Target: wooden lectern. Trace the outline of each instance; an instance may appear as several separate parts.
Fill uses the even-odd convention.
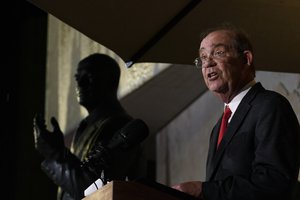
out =
[[[112,181],[96,191],[81,200],[184,200],[191,199],[189,200],[196,199],[184,193],[175,190],[166,186],[164,186],[166,190],[158,187],[153,187],[154,185],[145,184],[137,182],[127,181]],[[170,191],[174,190],[174,192],[170,192]],[[170,190],[169,193],[167,190]]]

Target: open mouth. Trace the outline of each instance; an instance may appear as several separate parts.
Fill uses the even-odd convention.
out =
[[[218,77],[218,73],[215,72],[211,72],[210,74],[209,72],[207,76],[209,80],[213,80],[217,78]]]

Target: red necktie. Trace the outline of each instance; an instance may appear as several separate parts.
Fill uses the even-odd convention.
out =
[[[228,123],[228,119],[229,119],[232,113],[228,105],[227,107],[226,105],[222,119],[220,130],[218,138],[217,148],[218,147],[220,143],[227,128]]]

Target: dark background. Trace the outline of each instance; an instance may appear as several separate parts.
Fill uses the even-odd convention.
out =
[[[35,113],[44,111],[45,89],[46,52],[47,36],[47,14],[24,0],[11,0],[3,2],[1,15],[2,15],[1,31],[3,44],[2,54],[1,79],[1,142],[0,146],[1,150],[1,183],[1,199],[13,200],[16,199],[31,199],[29,200],[41,199],[46,200],[55,199],[56,195],[56,187],[44,174],[40,168],[41,156],[34,150],[32,120]]]

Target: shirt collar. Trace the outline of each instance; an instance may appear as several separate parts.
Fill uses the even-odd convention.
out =
[[[254,80],[253,80],[251,81],[243,87],[239,93],[233,98],[231,102],[227,104],[225,102],[224,106],[224,110],[226,105],[229,106],[230,109],[232,113],[230,118],[229,119],[229,123],[236,110],[238,106],[242,100],[243,98],[251,88],[254,84],[255,86],[256,81]]]

